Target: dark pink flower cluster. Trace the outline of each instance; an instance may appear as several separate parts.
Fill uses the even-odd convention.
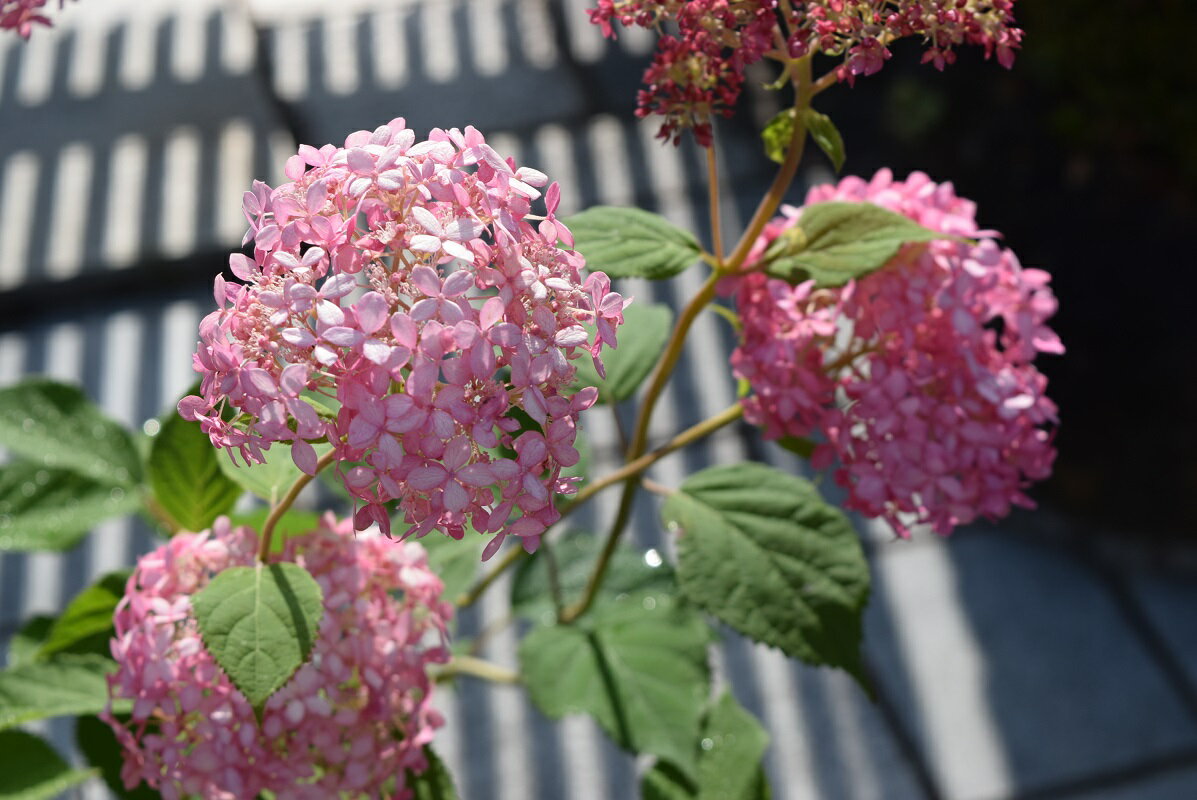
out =
[[[200,421],[214,443],[256,463],[272,442],[290,442],[296,465],[312,474],[318,461],[312,442],[332,443],[346,487],[362,503],[354,519],[359,530],[376,523],[389,533],[387,502],[395,501],[417,537],[435,528],[460,539],[466,526],[496,535],[484,555],[489,557],[509,532],[533,549],[543,531],[559,518],[552,496],[575,488],[559,473],[580,458],[574,446],[577,417],[597,399],[594,390],[566,394],[576,370],[571,360],[587,353],[601,372],[600,348],[615,345],[625,303],[602,272],[582,278],[583,258],[569,248],[573,236],[555,216],[561,192],[555,183],[545,190],[546,216],[530,214],[548,178],[496,153],[476,129],[435,130],[422,142],[398,119],[376,130],[351,134],[343,147],[303,148],[286,163],[291,182],[272,188],[258,181],[244,199],[255,256],[232,255],[231,269],[243,284],[216,279],[217,310],[202,321],[195,369],[203,374],[200,396],[185,397],[178,408],[185,418]],[[339,405],[334,417],[323,416],[308,402],[315,395]],[[597,325],[592,341],[584,322]]]
[[[869,202],[903,214],[934,230],[978,241],[943,240],[905,247],[886,267],[841,288],[818,288],[810,281],[794,286],[756,271],[727,280],[743,324],[742,341],[731,358],[735,375],[750,382],[753,394],[745,400],[746,417],[773,438],[819,434],[824,439],[811,460],[819,468],[840,461],[835,480],[850,491],[846,507],[886,520],[904,537],[910,523],[927,523],[943,534],[980,516],[1001,517],[1015,505],[1031,506],[1022,489],[1049,475],[1055,453],[1047,426],[1057,422],[1056,407],[1045,393],[1047,380],[1031,363],[1038,353],[1063,353],[1063,345],[1046,323],[1057,308],[1046,271],[1023,268],[1013,253],[994,242],[995,232],[977,229],[974,204],[956,196],[950,183],[937,184],[919,172],[902,182],[883,169],[870,182],[854,177],[810,190],[806,202]],[[789,208],[765,230],[752,255],[756,265],[769,242],[801,220],[801,209]]]
[[[35,24],[43,25],[49,27],[53,22],[42,12],[48,0],[0,0],[0,30],[12,30],[22,37],[28,39]],[[59,8],[64,4],[66,0],[59,0]]]
[[[710,118],[715,115],[731,116],[743,86],[745,67],[759,60],[774,44],[777,23],[776,0],[599,0],[597,8],[589,11],[592,23],[600,25],[605,35],[614,36],[613,22],[659,29],[666,21],[676,24],[677,35],[662,35],[655,58],[642,79],[648,88],[639,91],[637,115],[659,114],[666,117],[658,136],[678,143],[683,132],[690,128],[701,146],[712,145]]]
[[[932,62],[939,70],[955,61],[955,46],[976,45],[983,47],[987,58],[995,53],[1002,66],[1010,68],[1024,32],[1014,25],[1013,0],[811,0],[795,4],[788,45],[791,55],[796,57],[816,52],[845,58],[837,72],[839,79],[852,83],[856,76],[875,74],[891,55],[888,45],[899,38],[918,36],[928,45],[922,62]]]
[[[428,765],[422,749],[443,721],[429,703],[431,687],[426,667],[449,659],[442,639],[453,606],[441,601],[442,582],[429,568],[423,547],[415,543],[397,545],[378,536],[355,535],[351,521],[338,522],[329,514],[315,531],[288,539],[281,560],[299,563],[311,573],[323,589],[324,614],[310,659],[266,704],[259,724],[250,705],[219,668],[201,641],[190,598],[224,568],[255,563],[256,534],[248,527],[232,528],[227,518],[219,518],[210,532],[179,535],[139,560],[116,611],[112,653],[119,666],[108,682],[112,700],[133,700],[132,717],[125,723],[105,714],[124,750],[123,780],[130,789],[143,780],[169,800],[185,797],[225,800],[255,797],[265,789],[280,798],[410,798],[404,783],[407,769],[420,774]]]

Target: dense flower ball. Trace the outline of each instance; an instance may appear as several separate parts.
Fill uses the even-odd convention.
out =
[[[743,86],[745,68],[767,56],[780,61],[816,54],[842,59],[834,71],[837,79],[852,84],[857,76],[875,74],[891,56],[888,46],[899,38],[918,37],[928,46],[922,59],[941,69],[955,60],[955,46],[981,45],[987,58],[996,53],[999,63],[1010,68],[1023,34],[1014,24],[1013,0],[798,0],[781,5],[775,0],[600,0],[588,14],[607,36],[614,36],[614,23],[664,31],[668,23],[676,33],[662,33],[655,58],[643,77],[646,88],[639,93],[637,115],[658,114],[665,118],[658,136],[678,143],[684,130],[692,129],[698,143],[708,147],[712,142],[710,120],[715,115],[732,116]]]
[[[442,637],[452,606],[439,600],[443,583],[428,567],[424,550],[416,543],[397,545],[376,535],[354,534],[352,523],[326,516],[317,530],[288,540],[281,559],[302,564],[322,587],[325,611],[311,656],[284,687],[266,702],[260,727],[247,700],[236,690],[203,645],[191,609],[191,597],[224,568],[255,563],[256,539],[252,529],[231,527],[227,518],[220,518],[209,532],[179,535],[139,560],[116,611],[112,654],[120,668],[108,679],[112,700],[133,700],[132,718],[125,724],[106,714],[124,750],[123,780],[130,789],[143,780],[169,800],[185,797],[225,800],[254,797],[267,788],[279,798],[410,797],[404,786],[406,770],[418,774],[428,766],[422,750],[443,720],[429,705],[428,665],[448,660]]]
[[[257,462],[272,442],[289,442],[296,465],[312,474],[318,462],[312,442],[331,442],[346,487],[362,503],[355,517],[358,530],[376,523],[389,533],[387,502],[397,501],[412,534],[420,536],[435,528],[460,539],[467,525],[494,536],[487,558],[509,532],[534,549],[540,534],[558,519],[552,495],[574,490],[559,472],[579,460],[574,446],[577,417],[597,399],[595,390],[565,393],[576,373],[572,359],[588,354],[601,372],[600,349],[614,345],[625,302],[598,271],[582,279],[583,257],[569,249],[573,236],[555,216],[561,190],[554,183],[544,192],[545,216],[533,216],[530,209],[548,178],[497,154],[476,129],[435,130],[422,142],[398,119],[375,130],[352,133],[343,147],[303,148],[286,163],[291,182],[272,188],[258,181],[243,201],[255,257],[233,254],[230,268],[243,284],[216,279],[217,310],[202,321],[195,369],[203,374],[200,397],[187,397],[178,407],[185,418],[200,421],[214,443]],[[307,401],[314,395],[339,410],[323,416]],[[598,329],[592,340],[583,322]]]
[[[1046,323],[1057,308],[1047,272],[1023,268],[1013,253],[995,243],[996,233],[977,229],[974,204],[956,196],[950,183],[937,184],[919,172],[902,182],[883,169],[869,182],[853,177],[809,191],[807,204],[832,201],[873,203],[907,216],[930,229],[976,241],[946,240],[904,247],[888,265],[856,282],[837,288],[817,288],[812,280],[794,286],[756,271],[725,280],[724,289],[733,293],[743,326],[742,340],[732,356],[734,374],[750,383],[753,394],[744,401],[746,417],[773,437],[822,435],[812,461],[820,467],[840,461],[835,480],[850,491],[846,506],[870,516],[882,516],[903,536],[912,522],[929,523],[942,534],[981,515],[993,518],[1007,514],[1012,504],[1032,506],[1022,489],[1049,474],[1055,453],[1047,426],[1057,422],[1056,407],[1045,393],[1047,380],[1031,363],[1037,353],[1063,353],[1063,345]],[[750,256],[749,268],[758,267],[768,244],[801,220],[802,209],[788,208],[767,227]]]

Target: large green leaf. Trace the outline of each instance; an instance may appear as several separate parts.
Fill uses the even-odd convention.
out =
[[[577,371],[574,387],[593,386],[599,388],[599,403],[617,403],[629,399],[652,371],[668,341],[673,319],[673,312],[666,305],[633,303],[624,312],[624,325],[619,328],[619,345],[615,350],[604,349],[602,357],[606,373],[605,380],[599,377],[590,358],[584,357],[576,361]]]
[[[804,207],[798,225],[783,232],[767,249],[764,257],[768,274],[795,283],[813,278],[821,287],[835,287],[864,276],[886,265],[905,244],[923,242],[953,237],[923,227],[907,217],[869,203],[827,202]]]
[[[70,788],[96,775],[94,770],[74,769],[67,764],[52,746],[39,737],[24,731],[16,730],[0,731],[0,800],[40,800],[57,797]]]
[[[309,656],[323,615],[322,590],[313,577],[299,565],[288,563],[227,568],[193,597],[193,607],[203,640],[212,656],[254,708],[260,710],[268,698],[284,684]]]
[[[129,432],[94,406],[78,388],[38,377],[0,391],[0,444],[15,454],[27,458],[44,467],[69,470],[107,484],[132,485],[141,480],[141,465],[133,439]]]
[[[566,607],[579,600],[591,574],[597,557],[603,546],[603,541],[588,532],[571,531],[568,535],[547,548],[543,546],[531,557],[523,560],[514,577],[511,590],[511,605],[513,613],[535,621],[550,623],[555,614],[550,588],[548,561],[552,558],[556,566],[558,582]],[[613,555],[602,586],[595,600],[596,605],[608,603],[621,595],[637,592],[671,592],[677,587],[673,570],[658,558],[652,559],[653,567],[645,560],[645,554],[621,545]]]
[[[698,605],[741,632],[807,662],[841,667],[861,679],[860,647],[863,611],[869,592],[869,573],[856,535],[845,514],[824,502],[810,483],[756,462],[708,468],[690,476],[662,507],[663,519],[682,530],[678,543],[678,577],[683,592]]]
[[[669,763],[660,761],[642,779],[642,800],[768,800],[771,793],[761,762],[770,738],[754,717],[741,707],[730,693],[725,693],[713,705],[704,722],[700,740],[695,743],[697,754],[697,781],[690,781]]]
[[[681,273],[695,262],[701,253],[701,246],[691,234],[675,226],[659,215],[636,208],[627,207],[595,206],[565,220],[575,238],[575,248],[585,256],[589,270],[600,270],[612,277],[639,277],[653,279],[665,279]]]
[[[54,623],[40,649],[38,657],[45,658],[61,652],[91,652],[107,655],[109,651],[108,642],[111,637],[115,607],[124,594],[130,570],[121,570],[104,575],[98,582],[79,593],[71,602],[63,613]]]
[[[11,668],[17,666],[29,663],[37,658],[41,647],[56,621],[55,617],[47,615],[37,615],[27,619],[18,631],[9,639],[7,651],[7,667]]]
[[[161,795],[143,782],[131,790],[125,789],[121,773],[124,759],[123,750],[111,727],[94,715],[80,716],[76,721],[75,736],[76,744],[90,766],[98,770],[101,777],[114,796],[120,800],[160,800]]]
[[[0,730],[38,719],[93,713],[103,710],[109,701],[105,676],[117,666],[112,660],[96,655],[75,655],[61,654],[53,659],[22,664],[0,672]],[[117,711],[128,710],[128,704],[117,703]]]
[[[807,128],[812,138],[830,159],[836,172],[840,173],[846,156],[844,143],[840,132],[828,116],[808,107],[803,113]]]
[[[571,713],[587,713],[593,716],[617,744],[633,752],[654,754],[675,763],[689,776],[695,769],[694,747],[708,690],[707,644],[711,633],[698,615],[677,605],[669,595],[635,594],[603,606],[573,624],[538,628],[526,637],[519,648],[521,670],[531,698],[545,714],[555,719]]]
[[[157,503],[186,531],[200,531],[209,527],[218,516],[229,512],[242,492],[241,486],[220,470],[219,459],[228,457],[218,453],[202,430],[199,423],[186,421],[175,412],[166,417],[153,441],[148,461],[150,485]]]
[[[93,526],[107,518],[133,512],[143,505],[137,488],[106,483],[64,469],[44,467],[30,461],[19,461],[0,467],[0,551],[63,550],[77,543]]]
[[[406,773],[407,787],[414,791],[414,800],[459,800],[459,795],[454,785],[452,777],[444,763],[428,745],[422,748],[428,761],[428,768],[418,775],[414,775],[410,770]]]
[[[219,468],[226,476],[244,489],[274,505],[303,473],[295,465],[291,456],[291,446],[281,443],[273,443],[268,451],[264,452],[265,463],[248,465],[232,462],[227,453],[218,453],[217,462]],[[318,456],[322,456],[330,450],[332,445],[324,444],[313,445]]]

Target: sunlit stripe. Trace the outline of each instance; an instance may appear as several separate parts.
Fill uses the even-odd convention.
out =
[[[369,29],[373,58],[374,78],[380,89],[391,90],[401,87],[407,81],[409,70],[409,58],[404,38],[404,24],[410,17],[410,11],[396,7],[387,6],[379,9],[372,14]]]
[[[471,49],[470,53],[475,67],[479,74],[485,76],[493,76],[501,73],[508,65],[508,47],[502,13],[509,4],[504,0],[467,0],[466,6]]]
[[[31,234],[34,223],[35,200],[40,167],[38,155],[30,151],[17,151],[8,157],[3,169],[3,185],[0,189],[0,288],[9,288],[19,285],[29,272],[27,261]]]
[[[558,60],[558,54],[547,3],[559,0],[515,0],[520,53],[533,66],[543,69],[551,68]]]
[[[541,127],[535,133],[534,139],[542,163],[528,165],[541,170],[547,174],[551,182],[555,181],[559,183],[561,192],[561,199],[558,213],[563,216],[579,211],[580,199],[578,192],[579,185],[569,132],[559,124],[549,124]]]
[[[132,263],[141,252],[141,224],[145,201],[147,164],[147,143],[140,134],[127,134],[117,139],[113,146],[106,206],[106,220],[103,231],[103,257],[109,266],[118,267]]]
[[[199,378],[192,366],[192,359],[198,338],[198,326],[202,315],[215,308],[214,299],[210,306],[205,306],[202,312],[193,301],[180,301],[168,305],[163,312],[161,335],[161,365],[159,371],[159,393],[163,405],[171,403]]]
[[[92,97],[99,92],[105,79],[112,77],[106,75],[106,58],[108,50],[108,40],[112,32],[111,27],[97,21],[91,25],[75,27],[73,35],[67,79],[67,89],[72,96],[78,98]]]
[[[889,606],[902,664],[910,676],[910,687],[923,724],[925,753],[947,797],[1004,796],[1011,792],[1013,782],[1000,731],[996,729],[988,697],[989,687],[983,653],[964,611],[952,562],[944,542],[925,537],[916,543],[886,551],[876,564],[880,594],[874,601]],[[950,680],[936,680],[950,672]]]
[[[564,13],[571,53],[580,63],[591,63],[600,59],[605,52],[606,46],[600,29],[590,23],[587,11],[594,6],[590,0],[564,0]]]
[[[158,246],[163,254],[169,257],[181,257],[193,251],[196,240],[198,201],[196,190],[199,178],[200,158],[200,135],[194,127],[181,126],[170,131],[165,140],[163,162],[161,217],[159,227],[161,239]]]
[[[221,33],[222,47],[220,56],[222,69],[231,74],[240,74],[248,72],[252,69],[256,54],[256,39],[250,19],[240,4],[224,4],[218,12],[221,20]]]
[[[286,161],[297,152],[298,145],[288,131],[280,128],[272,130],[268,135],[269,171],[271,185],[276,186],[288,180],[285,173]],[[244,188],[249,191],[250,186]]]
[[[49,277],[60,279],[79,273],[83,261],[87,218],[90,209],[90,195],[94,156],[91,145],[77,142],[64,146],[60,152],[54,175],[49,231],[53,234],[48,238],[46,256],[46,272]]]
[[[322,34],[324,73],[324,84],[330,94],[337,95],[349,95],[358,88],[360,81],[357,58],[359,49],[356,39],[358,31],[358,17],[344,15],[339,11],[325,17],[319,24]]]
[[[630,205],[634,199],[634,188],[630,171],[627,167],[629,145],[620,122],[612,115],[596,115],[590,119],[588,136],[592,155],[591,163],[593,168],[600,203],[612,205]]]
[[[124,28],[123,47],[119,68],[119,83],[127,91],[137,91],[150,85],[154,79],[157,56],[157,30],[162,21],[156,13],[148,10],[131,15],[123,21]]]
[[[191,83],[201,78],[204,73],[207,38],[207,26],[210,10],[205,3],[188,2],[180,4],[173,10],[170,62],[173,78],[182,83]]]
[[[246,222],[242,209],[242,199],[245,191],[251,188],[253,177],[254,130],[245,119],[233,119],[228,122],[221,133],[218,146],[217,184],[214,200],[215,204],[216,235],[221,242],[239,244],[246,228]]]
[[[418,12],[421,23],[420,33],[423,56],[422,66],[426,77],[434,83],[443,83],[451,80],[458,74],[460,57],[457,51],[457,33],[455,29],[453,15],[458,5],[457,0],[439,0],[436,2],[423,4]]]
[[[31,36],[29,40],[22,42],[23,49],[18,51],[16,97],[21,104],[28,106],[43,105],[49,98],[52,91],[57,50],[60,38],[58,32],[39,30],[38,33],[47,35]]]
[[[606,786],[607,778],[601,750],[603,733],[591,718],[579,715],[571,715],[556,723],[564,761],[562,768],[568,790],[560,795],[571,800],[603,800],[610,796]]]
[[[303,98],[308,92],[308,69],[307,26],[297,22],[282,22],[272,30],[271,47],[274,59],[274,75],[275,89],[283,99],[295,101]]]

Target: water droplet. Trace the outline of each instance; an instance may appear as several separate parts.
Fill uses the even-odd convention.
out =
[[[31,418],[26,418],[22,423],[22,430],[26,432],[32,432],[36,426],[35,421]]]
[[[122,488],[118,487],[114,487],[110,492],[110,499],[114,502],[118,502],[124,498],[125,492]]]
[[[32,482],[25,482],[20,489],[24,497],[31,497],[36,493],[37,489],[36,485]]]
[[[55,467],[57,463],[57,459],[55,455],[51,454],[47,454],[42,457],[42,464],[47,467]]]
[[[94,439],[102,439],[106,438],[106,434],[107,432],[105,426],[101,423],[98,422],[92,425],[91,434]]]
[[[657,601],[655,597],[650,596],[643,598],[642,604],[644,609],[650,611],[654,610],[657,605]]]
[[[666,529],[668,533],[675,533],[679,531],[680,527],[677,522],[673,520],[669,520],[666,524]]]
[[[715,744],[714,740],[708,737],[704,737],[701,741],[700,745],[703,751],[710,751],[714,748]]]
[[[115,470],[114,474],[117,479],[121,481],[127,481],[129,478],[128,472],[124,467],[119,467]]]
[[[37,485],[41,486],[45,485],[48,481],[50,476],[48,471],[44,470],[39,470],[35,475],[35,481]]]
[[[152,437],[157,435],[160,432],[161,426],[158,420],[152,418],[147,420],[146,420],[142,427],[145,434]]]
[[[655,549],[648,549],[644,555],[644,561],[647,566],[654,569],[659,567],[663,564],[663,560],[659,552]]]

